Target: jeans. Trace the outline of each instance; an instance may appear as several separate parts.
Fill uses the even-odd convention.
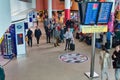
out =
[[[115,71],[115,78],[116,80],[120,80],[120,68],[116,68]]]
[[[66,43],[65,50],[67,49],[70,50],[70,42],[71,40],[70,39],[66,39]]]
[[[40,37],[36,37],[37,43],[38,45],[39,43],[39,41]]]
[[[101,80],[105,80],[110,80],[109,77],[108,69],[106,68],[105,68],[101,70]],[[106,79],[105,79],[105,75],[106,75]]]
[[[28,46],[31,46],[32,48],[32,38],[28,38]]]

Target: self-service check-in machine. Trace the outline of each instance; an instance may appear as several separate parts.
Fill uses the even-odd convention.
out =
[[[21,55],[26,54],[26,50],[25,39],[25,27],[23,26],[25,26],[24,22],[18,22],[20,23],[16,23],[15,26],[15,30],[16,44],[17,56]]]

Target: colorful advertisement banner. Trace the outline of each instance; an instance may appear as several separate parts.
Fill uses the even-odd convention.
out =
[[[96,33],[103,32],[107,32],[108,28],[108,26],[106,25],[99,25],[93,26],[85,25],[81,25],[82,31],[82,33]]]

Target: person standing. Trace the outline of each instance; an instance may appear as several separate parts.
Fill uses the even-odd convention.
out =
[[[64,37],[65,35],[66,40],[65,51],[66,49],[70,50],[70,45],[71,39],[73,41],[74,40],[73,35],[73,34],[70,30],[70,28],[67,29],[69,30],[65,33]]]
[[[64,28],[63,25],[60,31],[60,36],[61,42],[65,43],[64,42]]]
[[[106,34],[106,39],[107,43],[105,45],[107,49],[110,49],[111,44],[111,40],[112,34],[108,29],[108,32]]]
[[[46,17],[43,22],[46,35],[47,35],[47,27],[49,23],[48,19]]]
[[[60,32],[59,32],[57,27],[55,27],[54,34],[55,41],[54,46],[56,46],[54,47],[59,46],[59,40]]]
[[[120,46],[116,46],[115,50],[112,55],[113,65],[114,70],[115,68],[115,80],[120,80]]]
[[[29,28],[27,32],[28,42],[28,46],[31,46],[32,48],[32,39],[33,33],[31,29]]]
[[[39,30],[38,26],[36,26],[35,33],[35,37],[37,41],[37,46],[39,44],[39,40],[42,34],[40,28]]]
[[[107,51],[105,47],[103,47],[101,52],[100,53],[100,58],[101,72],[101,80],[106,80],[110,80],[109,77],[108,69],[110,68],[110,62],[111,64],[110,55],[108,51]],[[104,78],[105,74],[107,78],[105,79],[104,79],[105,77]]]
[[[51,31],[50,24],[48,24],[46,31],[47,43],[50,43]]]

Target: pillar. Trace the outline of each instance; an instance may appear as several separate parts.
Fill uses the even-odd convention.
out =
[[[115,15],[114,17],[115,9],[115,0],[106,0],[109,2],[113,2],[111,13],[111,17],[110,15],[111,21],[108,22],[108,27],[111,33],[112,32],[114,31],[114,25]]]
[[[0,18],[0,26],[1,24],[0,31],[0,39],[2,37],[5,32],[9,27],[11,23],[11,15],[10,2],[12,0],[0,0],[1,1],[3,2],[0,2],[0,15],[1,13]]]
[[[36,0],[32,0],[32,8],[36,8]]]
[[[72,0],[65,0],[65,21],[69,19],[70,19],[70,5],[71,7],[70,2]]]
[[[51,19],[52,19],[52,0],[48,0],[48,18]]]

